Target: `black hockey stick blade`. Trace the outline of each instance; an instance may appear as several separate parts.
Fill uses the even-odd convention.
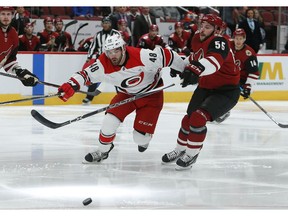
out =
[[[288,124],[284,124],[280,123],[273,118],[265,109],[261,106],[250,96],[247,97],[262,111],[276,124],[280,127],[283,128],[288,128]]]
[[[91,116],[105,111],[109,109],[117,107],[128,103],[155,93],[158,92],[159,92],[170,87],[175,86],[175,84],[174,83],[169,85],[160,87],[144,93],[135,95],[131,97],[121,101],[99,109],[85,114],[81,116],[79,116],[71,120],[66,121],[61,123],[56,123],[51,121],[47,119],[43,116],[37,111],[33,109],[31,110],[31,114],[34,118],[36,120],[40,123],[52,129],[56,129],[70,124],[74,122],[76,122]]]
[[[79,21],[77,20],[73,20],[69,22],[65,25],[63,32],[64,31],[65,32],[68,27],[72,25],[77,23]]]
[[[76,40],[76,39],[80,30],[84,27],[88,25],[90,23],[82,23],[84,24],[80,24],[75,34],[73,43],[72,43],[74,47]]]

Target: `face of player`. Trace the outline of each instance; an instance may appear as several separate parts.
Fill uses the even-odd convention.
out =
[[[45,29],[49,32],[53,31],[53,23],[51,22],[46,22],[45,27]]]
[[[110,60],[111,62],[114,66],[121,65],[123,62],[124,57],[125,53],[125,49],[123,52],[122,48],[116,48],[111,50],[105,51],[107,56]]]
[[[126,31],[126,24],[122,24],[118,25],[118,30],[121,31]]]
[[[237,50],[241,49],[244,45],[245,41],[246,38],[240,35],[237,36],[237,34],[234,39],[234,42],[236,50]]]
[[[209,37],[213,34],[215,30],[214,26],[209,23],[205,21],[201,23],[200,28],[200,40],[203,41]]]
[[[26,26],[28,27],[24,27],[26,28],[24,29],[26,34],[31,36],[33,32],[34,28],[33,26]]]
[[[55,24],[55,28],[57,32],[61,32],[63,27],[63,23],[62,22],[58,22]]]
[[[152,40],[157,36],[158,32],[159,31],[151,31],[150,29],[149,34],[150,39],[152,39]]]
[[[11,11],[6,10],[2,10],[1,12],[0,10],[0,24],[4,26],[2,27],[8,27],[12,20],[12,18],[13,16]]]
[[[183,28],[179,27],[178,26],[175,30],[175,32],[179,35],[181,35],[183,31]]]

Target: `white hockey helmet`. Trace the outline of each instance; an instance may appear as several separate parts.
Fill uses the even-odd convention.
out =
[[[109,36],[108,37],[105,41],[104,45],[104,49],[105,53],[106,51],[118,48],[122,48],[124,51],[123,47],[124,48],[126,44],[124,40],[123,40],[121,35],[119,34],[121,33],[117,34],[116,34]]]

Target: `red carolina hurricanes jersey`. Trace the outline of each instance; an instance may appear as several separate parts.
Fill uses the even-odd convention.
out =
[[[22,35],[19,35],[19,51],[39,51],[39,48],[41,44],[40,45],[40,40],[37,36],[33,35],[32,36],[29,40],[25,34]]]
[[[168,44],[173,50],[177,52],[181,52],[187,45],[187,41],[189,40],[191,33],[187,31],[183,30],[182,32],[182,36],[181,37],[175,32],[170,35],[168,39]]]
[[[236,65],[239,67],[240,71],[240,76],[241,84],[244,84],[247,80],[250,85],[250,79],[254,80],[254,81],[258,79],[260,74],[259,72],[257,56],[255,52],[249,45],[245,44],[241,50],[236,50],[235,47],[234,41],[231,41],[231,47],[233,51],[235,58]]]
[[[3,67],[6,72],[13,72],[9,70],[12,69],[17,63],[17,59],[16,57],[18,49],[18,43],[19,43],[18,39],[18,35],[16,31],[13,27],[8,27],[8,28],[5,33],[3,30],[4,29],[0,27],[0,68],[2,68]]]
[[[226,85],[238,85],[240,78],[240,73],[238,68],[235,64],[235,60],[231,49],[228,41],[220,35],[213,35],[201,42],[200,37],[199,31],[197,31],[194,36],[192,40],[192,48],[193,54],[191,54],[190,59],[198,61],[206,68],[201,74],[199,78],[199,87],[210,89],[216,89]]]
[[[83,71],[77,73],[71,78],[77,81],[81,87],[84,85],[88,85],[92,83],[105,82],[112,84],[121,92],[129,94],[135,94],[148,91],[156,86],[161,78],[162,74],[162,68],[166,67],[170,67],[178,71],[182,72],[186,65],[184,60],[175,52],[169,49],[164,49],[160,47],[156,47],[153,51],[148,49],[143,49],[127,46],[126,59],[122,66],[114,66],[106,55],[105,53],[101,54],[97,60]]]
[[[160,35],[156,35],[153,39],[153,41],[148,35],[149,33],[142,35],[139,39],[137,46],[137,47],[142,48],[149,49],[153,50],[157,44],[158,45],[159,45],[163,47],[164,48],[166,47],[166,43],[163,41],[163,37]]]

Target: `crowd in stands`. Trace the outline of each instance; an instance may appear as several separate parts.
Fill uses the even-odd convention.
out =
[[[247,18],[246,13],[248,7],[154,7],[127,7],[123,6],[121,7],[24,7],[17,7],[15,15],[13,20],[12,25],[18,32],[21,43],[20,50],[37,51],[71,51],[75,50],[71,43],[71,35],[63,31],[63,20],[68,19],[91,20],[102,20],[103,17],[109,16],[112,22],[112,28],[120,31],[128,45],[137,46],[140,44],[139,39],[150,31],[150,26],[156,24],[156,19],[160,17],[160,21],[172,22],[176,23],[180,21],[183,25],[183,29],[191,33],[197,30],[197,20],[202,14],[213,13],[220,16],[226,22],[226,32],[229,36]],[[259,25],[262,38],[261,45],[265,39],[266,48],[276,49],[277,27],[279,15],[276,7],[253,7],[254,14],[253,18],[257,23],[257,27]],[[35,24],[31,21],[38,18],[44,19],[44,28],[42,32],[37,32],[38,41],[31,33]],[[287,24],[287,20],[286,7],[281,12],[281,25]],[[91,39],[87,38],[87,40],[83,40],[79,46],[83,52],[83,44]],[[167,45],[171,44],[171,40]],[[56,17],[58,20],[56,23]],[[33,43],[31,42],[33,37]]]

